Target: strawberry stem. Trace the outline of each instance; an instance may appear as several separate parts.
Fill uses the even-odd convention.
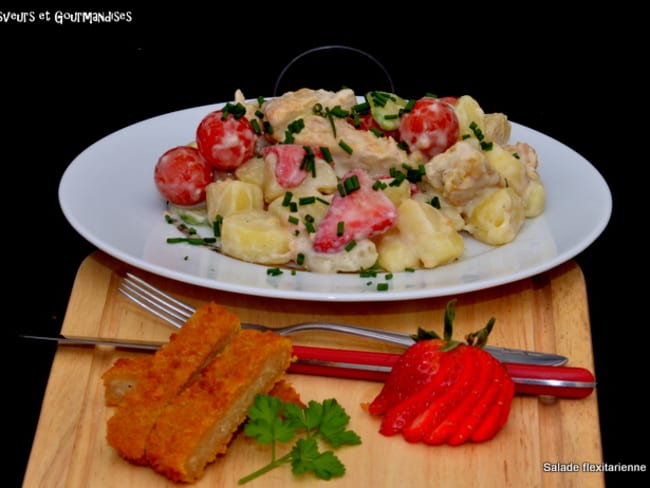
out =
[[[455,307],[456,299],[448,301],[446,308],[444,318],[444,341],[450,341],[452,337],[453,331],[453,322],[455,318]]]
[[[447,351],[455,348],[464,342],[452,340],[453,330],[453,323],[455,319],[455,309],[456,299],[452,299],[447,303],[444,316],[444,330],[443,339],[446,344],[439,350]],[[483,328],[475,332],[466,335],[464,343],[471,346],[480,347],[484,347],[487,343],[488,337],[491,332],[496,320],[493,316]],[[417,333],[410,336],[416,341],[436,339],[440,340],[441,338],[435,331],[418,328]]]

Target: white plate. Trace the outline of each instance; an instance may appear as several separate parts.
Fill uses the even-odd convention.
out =
[[[209,288],[259,296],[318,301],[385,301],[456,295],[500,285],[532,276],[552,268],[574,257],[590,245],[604,230],[611,216],[612,200],[608,186],[597,170],[574,150],[539,132],[512,122],[512,142],[525,141],[537,150],[540,162],[538,170],[547,190],[547,203],[544,215],[527,221],[515,241],[500,247],[487,246],[467,237],[465,255],[457,262],[430,270],[396,273],[388,281],[383,273],[369,280],[356,274],[338,275],[285,271],[281,276],[268,276],[268,266],[245,263],[198,246],[166,244],[166,237],[179,235],[177,230],[163,220],[164,202],[153,184],[153,169],[160,155],[169,148],[192,141],[199,122],[205,115],[224,104],[214,104],[183,110],[151,118],[122,129],[96,142],[75,158],[66,170],[60,183],[59,198],[62,211],[72,227],[93,245],[116,258],[141,269],[172,279]],[[388,291],[377,291],[377,283],[389,283]]]

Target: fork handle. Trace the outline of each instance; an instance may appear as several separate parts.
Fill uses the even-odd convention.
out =
[[[333,331],[372,339],[407,347],[413,345],[415,341],[412,337],[406,334],[402,333],[381,330],[343,324],[331,323],[308,322],[308,323],[297,324],[277,331],[284,334],[309,330]]]

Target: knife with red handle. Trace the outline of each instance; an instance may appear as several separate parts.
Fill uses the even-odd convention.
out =
[[[299,360],[290,365],[289,372],[303,374],[378,381],[385,381],[400,354],[323,348],[293,345],[293,350]],[[516,394],[551,396],[569,398],[583,398],[589,396],[596,386],[595,376],[585,368],[561,366],[547,366],[513,363],[502,363],[515,383]]]
[[[343,378],[377,381],[385,381],[400,354],[379,352],[350,350],[294,345],[293,350],[297,360],[289,367],[289,372],[294,373]],[[515,385],[516,394],[539,395],[572,398],[583,398],[591,394],[596,386],[594,375],[585,368],[561,366],[551,366],[503,362]],[[94,338],[77,338],[34,336],[23,336],[24,338],[54,341],[64,345],[84,346],[95,346],[100,345],[132,349],[154,351],[165,344],[161,342],[144,342]]]

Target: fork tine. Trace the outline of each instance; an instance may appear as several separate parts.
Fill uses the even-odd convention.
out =
[[[118,290],[123,295],[158,317],[178,328],[182,326],[190,316],[194,313],[195,309],[189,305],[161,291],[144,281],[128,272],[127,277],[123,279]]]

